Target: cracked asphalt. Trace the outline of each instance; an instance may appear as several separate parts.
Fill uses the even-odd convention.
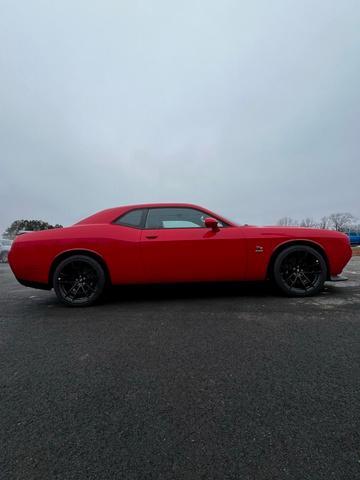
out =
[[[285,479],[314,480],[321,479],[352,480],[360,478],[360,257],[354,257],[347,267],[348,282],[328,285],[322,295],[308,299],[289,299],[274,295],[268,285],[209,285],[130,287],[113,290],[101,305],[86,309],[69,309],[58,304],[53,292],[34,290],[18,285],[7,265],[0,265],[0,428],[0,476],[2,480],[71,479],[213,479],[270,480]]]

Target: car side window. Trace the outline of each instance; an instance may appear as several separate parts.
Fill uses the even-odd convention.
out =
[[[120,225],[127,226],[135,228],[141,228],[142,226],[143,218],[145,210],[143,209],[136,209],[126,213],[117,219],[114,223]]]
[[[191,208],[185,208],[166,207],[162,208],[150,208],[148,214],[145,227],[147,229],[160,229],[193,228],[204,228],[205,224],[204,221],[209,215],[201,211]],[[222,227],[223,226],[220,221],[218,226]]]

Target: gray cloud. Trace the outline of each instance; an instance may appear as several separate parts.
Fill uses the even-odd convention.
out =
[[[150,201],[187,201],[201,204],[240,221],[252,223],[271,223],[285,215],[301,218],[307,216],[319,217],[333,211],[348,210],[360,217],[359,197],[360,53],[360,5],[358,1],[306,0],[302,2],[274,1],[135,1],[50,2],[37,0],[23,1],[1,1],[0,33],[0,231],[16,218],[29,217],[67,224],[99,209],[122,204]]]

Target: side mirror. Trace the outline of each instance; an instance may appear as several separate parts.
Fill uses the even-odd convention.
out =
[[[210,229],[214,230],[218,229],[218,221],[214,218],[210,217],[206,217],[204,223],[205,221],[205,226],[208,228],[212,228]]]

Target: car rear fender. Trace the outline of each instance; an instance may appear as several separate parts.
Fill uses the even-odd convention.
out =
[[[49,272],[48,282],[50,287],[52,287],[53,279],[53,275],[56,268],[59,263],[66,258],[75,255],[85,255],[90,257],[98,261],[103,268],[105,272],[107,284],[110,285],[111,283],[111,277],[105,259],[99,253],[92,250],[86,249],[72,249],[59,253],[54,259],[51,265]]]

